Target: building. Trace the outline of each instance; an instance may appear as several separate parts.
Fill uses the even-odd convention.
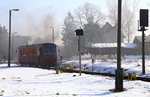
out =
[[[117,43],[95,43],[97,44],[93,44],[92,47],[87,47],[89,53],[91,53],[93,55],[116,55],[117,53]],[[133,43],[121,43],[121,51],[122,55],[133,55],[137,54],[138,50],[139,50],[137,46],[137,44]]]
[[[17,50],[19,46],[29,45],[28,44],[28,43],[31,39],[31,37],[29,36],[12,36],[12,52],[11,50],[12,54],[11,52],[11,58],[14,59],[17,57]]]
[[[101,30],[102,36],[102,43],[117,43],[117,26],[115,26],[117,25],[113,26],[109,23],[108,22],[101,28],[100,32]],[[121,42],[123,42],[124,36],[125,35],[121,34]]]
[[[142,51],[142,36],[136,36],[133,41],[133,43],[136,43],[138,47],[139,51],[138,53],[140,53],[141,55]],[[145,53],[146,55],[150,55],[150,36],[145,36]]]
[[[99,55],[110,55],[114,54],[113,55],[117,54],[117,28],[116,24],[115,26],[113,26],[109,23],[107,22],[100,30],[99,32],[101,36],[102,40],[101,38],[101,42],[97,43],[88,43],[90,44],[86,45],[87,51],[88,52],[92,53],[90,54]],[[122,47],[122,54],[128,54],[126,53],[130,54],[131,52],[134,53],[135,53],[135,49],[131,51],[129,50],[132,49],[136,47],[136,45],[135,44],[129,44],[122,43],[123,46]],[[121,34],[121,42],[123,42],[124,38],[124,36],[125,35]],[[132,48],[128,46],[131,45],[130,46],[132,45]]]

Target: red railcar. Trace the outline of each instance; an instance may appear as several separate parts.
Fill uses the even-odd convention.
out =
[[[20,64],[33,66],[42,67],[46,68],[55,67],[57,63],[57,48],[55,44],[49,43],[46,43],[42,44],[37,44],[33,45],[21,46],[17,49],[19,50],[18,60]]]

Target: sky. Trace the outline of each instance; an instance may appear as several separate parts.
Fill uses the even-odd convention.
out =
[[[18,34],[28,35],[32,33],[31,28],[33,29],[31,23],[32,25],[33,23],[35,28],[39,28],[37,25],[47,16],[51,16],[55,19],[52,21],[60,26],[64,24],[63,23],[65,17],[69,11],[73,13],[75,12],[73,11],[84,4],[84,3],[89,2],[99,7],[103,13],[107,14],[107,0],[0,0],[1,1],[0,6],[0,23],[2,26],[6,26],[7,30],[8,28],[8,11],[15,8],[19,9],[19,12],[12,12],[12,32],[18,32]],[[141,3],[139,3],[139,8],[149,8],[146,3],[149,2],[150,2],[149,0],[136,0]],[[26,26],[30,26],[30,30],[29,27]],[[36,27],[35,26],[36,23]]]
[[[87,2],[89,2],[93,3],[97,5],[101,4],[100,8],[104,8],[106,7],[105,5],[105,1],[107,0],[100,0],[102,1],[96,0],[3,0],[1,4],[0,5],[0,13],[4,15],[2,16],[6,16],[7,13],[8,15],[7,11],[11,9],[16,8],[20,9],[20,12],[16,14],[23,14],[21,15],[25,14],[25,15],[29,14],[33,15],[37,14],[39,16],[44,15],[50,12],[54,13],[54,14],[58,20],[58,22],[61,22],[64,17],[66,14],[66,13],[70,11],[73,12],[74,10],[75,9],[80,6]]]

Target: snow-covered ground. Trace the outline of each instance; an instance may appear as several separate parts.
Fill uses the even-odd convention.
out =
[[[141,56],[127,56],[123,57],[121,62],[121,66],[124,70],[124,74],[127,75],[129,74],[127,73],[130,73],[135,72],[137,76],[141,76],[148,77],[150,78],[150,56],[146,56],[145,63],[145,68],[146,74],[144,75],[142,75],[142,61]],[[116,59],[101,58],[101,60],[96,60],[96,61],[93,65],[91,60],[83,60],[81,61],[82,67],[81,65],[82,69],[82,70],[87,71],[99,72],[104,73],[108,73],[115,74],[115,71],[117,67],[117,63]],[[75,61],[69,61],[63,62],[61,66],[65,66],[70,64],[74,66],[79,67],[79,61],[77,60],[73,60]],[[78,69],[80,68],[76,68],[74,69]]]
[[[126,91],[122,92],[115,93],[108,90],[116,88],[115,87],[115,81],[113,77],[107,77],[95,75],[90,75],[82,74],[82,76],[78,76],[80,75],[76,73],[63,73],[55,74],[55,70],[49,70],[37,68],[26,67],[22,67],[18,66],[15,64],[11,64],[11,68],[10,66],[8,69],[7,64],[0,64],[0,96],[7,97],[96,97],[94,96],[103,97],[150,97],[150,84],[149,82],[137,81],[130,81],[124,80],[124,88],[126,88]]]

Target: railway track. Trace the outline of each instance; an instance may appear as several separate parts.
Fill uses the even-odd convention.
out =
[[[85,71],[81,71],[81,73],[83,73],[93,75],[99,75],[106,76],[115,77],[115,74],[105,73],[95,72]],[[145,82],[150,82],[150,78],[142,77],[136,77],[136,80],[147,81]],[[73,73],[79,73],[79,70],[76,70],[66,69],[66,72]],[[123,76],[123,78],[128,80],[128,76]],[[56,69],[54,68],[50,68],[54,70]],[[45,67],[45,69],[46,69],[46,68]]]
[[[99,75],[106,76],[115,77],[115,74],[105,73],[93,72],[85,71],[81,71],[81,73],[89,74],[94,75]],[[136,80],[147,81],[145,82],[150,82],[150,78],[140,77],[136,77]],[[73,73],[79,73],[79,71],[78,70],[74,70],[66,69],[66,72]],[[128,76],[123,76],[124,79],[128,79]]]

